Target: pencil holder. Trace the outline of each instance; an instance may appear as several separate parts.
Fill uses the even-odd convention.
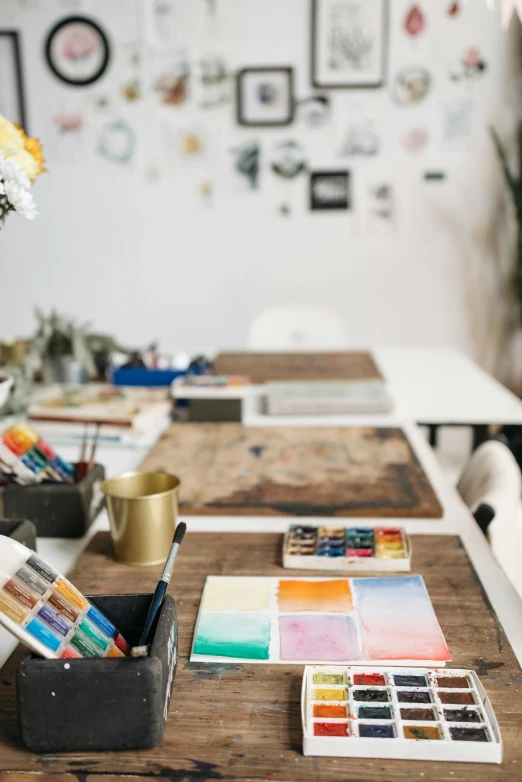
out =
[[[94,521],[104,505],[104,497],[100,489],[105,477],[105,468],[97,463],[78,484],[57,484],[51,483],[23,486],[9,483],[0,497],[0,514],[7,519],[27,518],[35,524],[38,537],[50,537],[77,538],[82,537]]]
[[[29,750],[38,753],[77,751],[115,751],[150,748],[162,741],[177,664],[177,613],[174,599],[167,595],[162,606],[148,657],[70,659],[47,660],[28,653],[22,659],[17,674],[17,698],[19,722],[22,741]],[[89,600],[105,614],[131,645],[138,644],[152,598],[150,594],[87,596]]]
[[[36,529],[33,523],[25,519],[16,519],[8,520],[2,519],[0,522],[0,535],[8,537],[35,551],[36,551]]]

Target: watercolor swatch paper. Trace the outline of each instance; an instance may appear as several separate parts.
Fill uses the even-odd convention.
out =
[[[443,665],[451,658],[422,577],[418,576],[363,578],[297,578],[209,576],[206,581],[194,637],[191,660],[206,662],[330,663],[376,663],[399,662],[410,665]]]

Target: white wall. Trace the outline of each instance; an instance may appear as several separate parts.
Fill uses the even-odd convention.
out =
[[[137,36],[132,0],[25,0],[1,0],[4,27],[15,26],[22,31],[30,130],[48,144],[49,172],[34,186],[41,216],[31,224],[12,216],[0,233],[0,334],[28,334],[34,329],[32,306],[54,307],[92,322],[97,330],[113,331],[123,342],[142,344],[156,337],[166,349],[200,345],[241,346],[245,341],[248,324],[257,311],[269,305],[290,302],[334,307],[346,320],[352,344],[450,344],[477,353],[466,287],[471,262],[489,252],[480,231],[489,224],[501,182],[485,125],[498,115],[502,93],[503,38],[498,20],[482,0],[463,0],[461,18],[447,19],[447,0],[421,0],[429,26],[417,40],[403,34],[402,21],[411,0],[391,0],[389,82],[382,90],[343,90],[332,93],[334,118],[327,131],[314,131],[299,122],[285,129],[254,131],[235,125],[233,106],[215,114],[192,107],[159,110],[150,94],[138,105],[125,104],[116,94],[126,75],[123,47]],[[211,44],[202,37],[205,0],[176,0],[184,6],[184,40],[194,57],[210,44],[225,53],[232,68],[254,65],[292,65],[296,70],[297,96],[309,96],[309,3],[304,0],[218,0],[219,38]],[[82,89],[70,89],[56,80],[42,59],[43,40],[50,26],[76,6],[100,20],[117,46],[115,63],[101,83]],[[285,191],[269,169],[267,159],[274,139],[297,138],[307,147],[311,168],[350,168],[354,185],[354,213],[319,214],[308,211],[306,175],[292,189],[293,215],[283,218],[277,208]],[[97,118],[91,108],[93,95],[111,96],[110,116],[125,116],[139,131],[138,152],[129,168],[101,160],[95,153]],[[346,123],[354,104],[378,118],[383,136],[382,152],[373,159],[339,159],[337,130]],[[371,178],[392,182],[398,192],[397,232],[389,237],[374,237],[364,229],[364,193]],[[265,154],[260,192],[236,194],[229,185],[227,150],[241,139],[259,138]],[[158,141],[165,110],[172,126],[186,129],[206,127],[211,152],[200,165],[181,160]],[[391,80],[401,66],[426,65],[435,79],[430,97],[417,107],[398,107],[391,99]],[[473,136],[456,146],[441,142],[441,101],[460,97],[474,101]],[[78,160],[64,163],[54,136],[52,116],[61,111],[81,111],[89,125]],[[477,83],[451,83],[447,72],[470,46],[479,46],[489,64],[487,74]],[[432,141],[429,148],[418,156],[404,151],[398,138],[412,127],[428,127]],[[199,182],[208,176],[216,192],[210,207],[198,195]],[[425,183],[421,175],[425,169],[445,170],[448,179],[442,183]],[[146,176],[153,163],[165,169],[157,182]],[[142,54],[147,52],[140,24]]]

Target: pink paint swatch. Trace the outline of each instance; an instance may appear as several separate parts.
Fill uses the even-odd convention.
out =
[[[351,582],[356,598],[360,624],[364,660],[413,660],[446,661],[451,659],[450,654],[422,578],[418,576],[408,576],[400,578],[356,578]]]
[[[300,616],[283,616],[279,617],[280,643],[280,661],[337,662],[346,662],[362,660],[358,641],[356,627],[351,617],[345,616],[304,615]]]

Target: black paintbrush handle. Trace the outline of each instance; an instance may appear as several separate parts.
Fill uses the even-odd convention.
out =
[[[168,587],[168,583],[166,581],[160,580],[154,593],[140,641],[139,646],[147,645],[149,642],[149,638],[151,630],[157,615],[158,615]]]

